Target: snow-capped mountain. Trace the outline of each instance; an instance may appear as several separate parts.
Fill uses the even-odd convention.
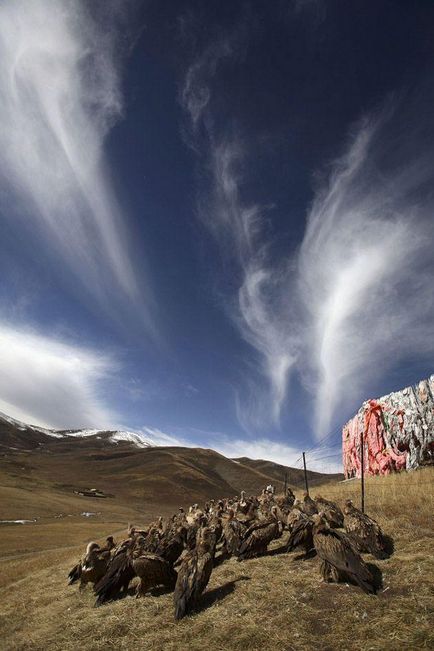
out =
[[[122,442],[128,442],[140,448],[153,447],[157,445],[155,441],[145,433],[125,430],[106,430],[92,429],[60,430],[45,428],[40,426],[30,425],[15,419],[1,412],[0,413],[0,424],[12,426],[12,428],[21,432],[26,433],[27,438],[29,434],[40,434],[57,439],[64,439],[91,437],[98,439],[104,439],[104,441],[114,444]],[[2,438],[0,431],[0,439]]]

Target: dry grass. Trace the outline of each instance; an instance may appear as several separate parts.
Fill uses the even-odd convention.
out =
[[[94,610],[92,590],[88,589],[80,595],[75,586],[66,587],[65,575],[81,549],[53,551],[16,560],[3,561],[1,565],[7,577],[1,600],[2,649],[37,650],[41,649],[65,651],[132,648],[168,650],[203,649],[218,650],[305,651],[317,648],[323,651],[358,650],[406,650],[434,648],[433,615],[434,580],[432,558],[434,535],[432,524],[434,475],[432,468],[417,472],[367,480],[366,508],[395,539],[396,552],[390,559],[376,562],[383,574],[383,587],[377,596],[367,596],[354,586],[321,584],[317,559],[300,561],[297,554],[277,554],[241,563],[232,560],[216,568],[204,597],[201,611],[177,624],[173,620],[172,594],[150,596],[138,601],[130,597]],[[326,486],[312,490],[332,499],[359,498],[358,481]],[[108,533],[105,523],[100,535]]]

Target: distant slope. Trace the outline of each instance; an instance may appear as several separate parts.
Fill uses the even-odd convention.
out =
[[[295,487],[304,486],[304,470],[284,466],[267,460],[253,460],[246,457],[235,459],[249,468],[257,471],[265,475],[273,478],[275,482],[284,482],[285,473],[287,473],[287,480],[289,485]],[[325,475],[325,474],[314,471],[307,470],[307,474],[308,480],[311,485],[315,485],[320,483],[324,483],[325,478],[331,480],[338,481],[344,479],[343,474],[339,473]]]
[[[275,484],[278,490],[282,490],[285,471],[289,474],[290,481],[295,487],[300,485],[300,471],[267,461],[256,461],[246,458],[231,460],[212,450],[198,448],[164,447],[151,446],[149,441],[141,448],[133,439],[126,437],[113,441],[113,432],[95,431],[79,436],[66,432],[54,432],[58,436],[0,417],[0,520],[39,517],[36,506],[30,514],[25,505],[30,491],[34,495],[44,492],[44,517],[48,517],[50,512],[48,495],[53,495],[53,504],[71,502],[71,508],[77,509],[77,498],[73,491],[96,488],[115,497],[106,499],[82,498],[83,509],[103,511],[127,507],[143,512],[158,505],[165,510],[189,505],[194,502],[203,503],[209,499],[236,495],[242,491],[257,494],[269,483]],[[308,476],[327,480],[337,477],[310,472]],[[53,506],[53,518],[59,508]]]

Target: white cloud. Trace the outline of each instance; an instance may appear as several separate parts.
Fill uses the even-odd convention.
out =
[[[232,458],[246,457],[257,460],[267,460],[282,465],[301,469],[301,454],[300,449],[267,438],[253,439],[233,439],[226,438],[226,440],[214,442],[213,448],[225,456]],[[310,458],[307,454],[307,461],[308,469],[327,473],[342,472],[342,464],[337,458],[332,460],[328,459],[324,461],[313,456]],[[325,448],[323,457],[329,457]]]
[[[260,205],[246,205],[241,198],[240,187],[243,180],[242,168],[247,155],[240,143],[234,140],[228,141],[223,138],[211,146],[211,198],[202,205],[202,217],[229,252],[235,254],[241,279],[238,291],[236,311],[231,315],[236,321],[242,335],[259,353],[259,366],[266,381],[266,387],[258,380],[248,380],[248,395],[240,391],[236,402],[238,418],[243,427],[248,430],[252,426],[259,427],[270,422],[278,425],[287,390],[290,373],[295,364],[297,356],[296,344],[298,336],[295,329],[286,329],[286,320],[292,309],[286,300],[282,301],[281,290],[282,283],[288,276],[286,268],[270,264],[268,248],[263,236],[264,210]]]
[[[248,176],[248,163],[255,164],[239,131],[232,123],[230,133],[216,126],[222,98],[213,103],[211,87],[220,59],[216,48],[216,60],[207,79],[207,66],[191,67],[186,76],[184,105],[192,120],[202,169],[210,171],[207,179],[202,172],[199,193],[200,214],[216,237],[231,263],[236,259],[238,278],[235,318],[241,334],[257,353],[264,382],[255,380],[251,363],[245,385],[235,396],[239,422],[248,432],[252,426],[261,428],[268,422],[278,423],[287,398],[289,377],[296,369],[312,394],[315,431],[320,439],[340,420],[348,416],[348,405],[355,407],[375,389],[390,368],[409,361],[433,358],[434,286],[434,202],[431,191],[434,174],[434,160],[426,135],[432,131],[432,115],[419,109],[432,104],[432,98],[425,87],[388,105],[382,113],[360,122],[344,155],[329,168],[328,181],[316,191],[307,219],[305,234],[299,249],[277,258],[270,253],[272,243],[266,235],[264,206],[243,201],[242,187]],[[189,96],[202,97],[201,88],[206,89],[206,99],[198,111],[193,111],[188,100]]]
[[[398,361],[433,355],[432,325],[434,321],[434,302],[432,289],[434,283],[433,246],[434,242],[433,221],[434,203],[423,187],[434,172],[434,164],[418,156],[416,160],[412,157],[407,138],[395,134],[393,142],[381,117],[369,123],[364,122],[344,155],[335,165],[327,187],[318,192],[309,215],[305,236],[300,250],[298,282],[300,295],[306,307],[305,352],[303,371],[307,370],[308,382],[316,397],[316,430],[323,435],[328,431],[336,414],[343,414],[342,406],[367,397],[366,392]],[[396,147],[393,160],[385,160],[385,154],[390,146]]]
[[[110,356],[39,334],[27,329],[19,329],[0,322],[0,411],[26,423],[55,428],[113,428],[119,417],[101,397],[101,389],[113,376],[118,367]]]
[[[51,256],[81,281],[81,292],[85,291],[107,306],[117,298],[125,297],[142,306],[142,291],[131,263],[131,250],[122,213],[112,190],[104,150],[105,137],[113,124],[121,116],[122,104],[119,76],[115,61],[118,57],[114,25],[109,23],[110,5],[106,6],[105,23],[98,26],[92,19],[86,5],[80,1],[60,0],[53,2],[46,0],[5,0],[0,7],[0,92],[2,99],[0,110],[0,182],[4,198],[3,212],[9,220],[21,220],[20,231],[35,239],[35,245],[41,246],[41,256]]]

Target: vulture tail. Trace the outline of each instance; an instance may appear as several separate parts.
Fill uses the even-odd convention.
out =
[[[175,612],[174,614],[175,620],[179,620],[186,616],[187,612],[187,603],[185,599],[181,598],[176,603],[175,608]]]
[[[68,575],[68,585],[72,585],[73,584],[79,580],[81,576],[81,571],[82,569],[81,562],[80,562],[72,568]]]
[[[361,589],[368,594],[376,594],[376,587],[372,578],[371,579],[363,578],[357,574],[352,575],[352,576]]]

